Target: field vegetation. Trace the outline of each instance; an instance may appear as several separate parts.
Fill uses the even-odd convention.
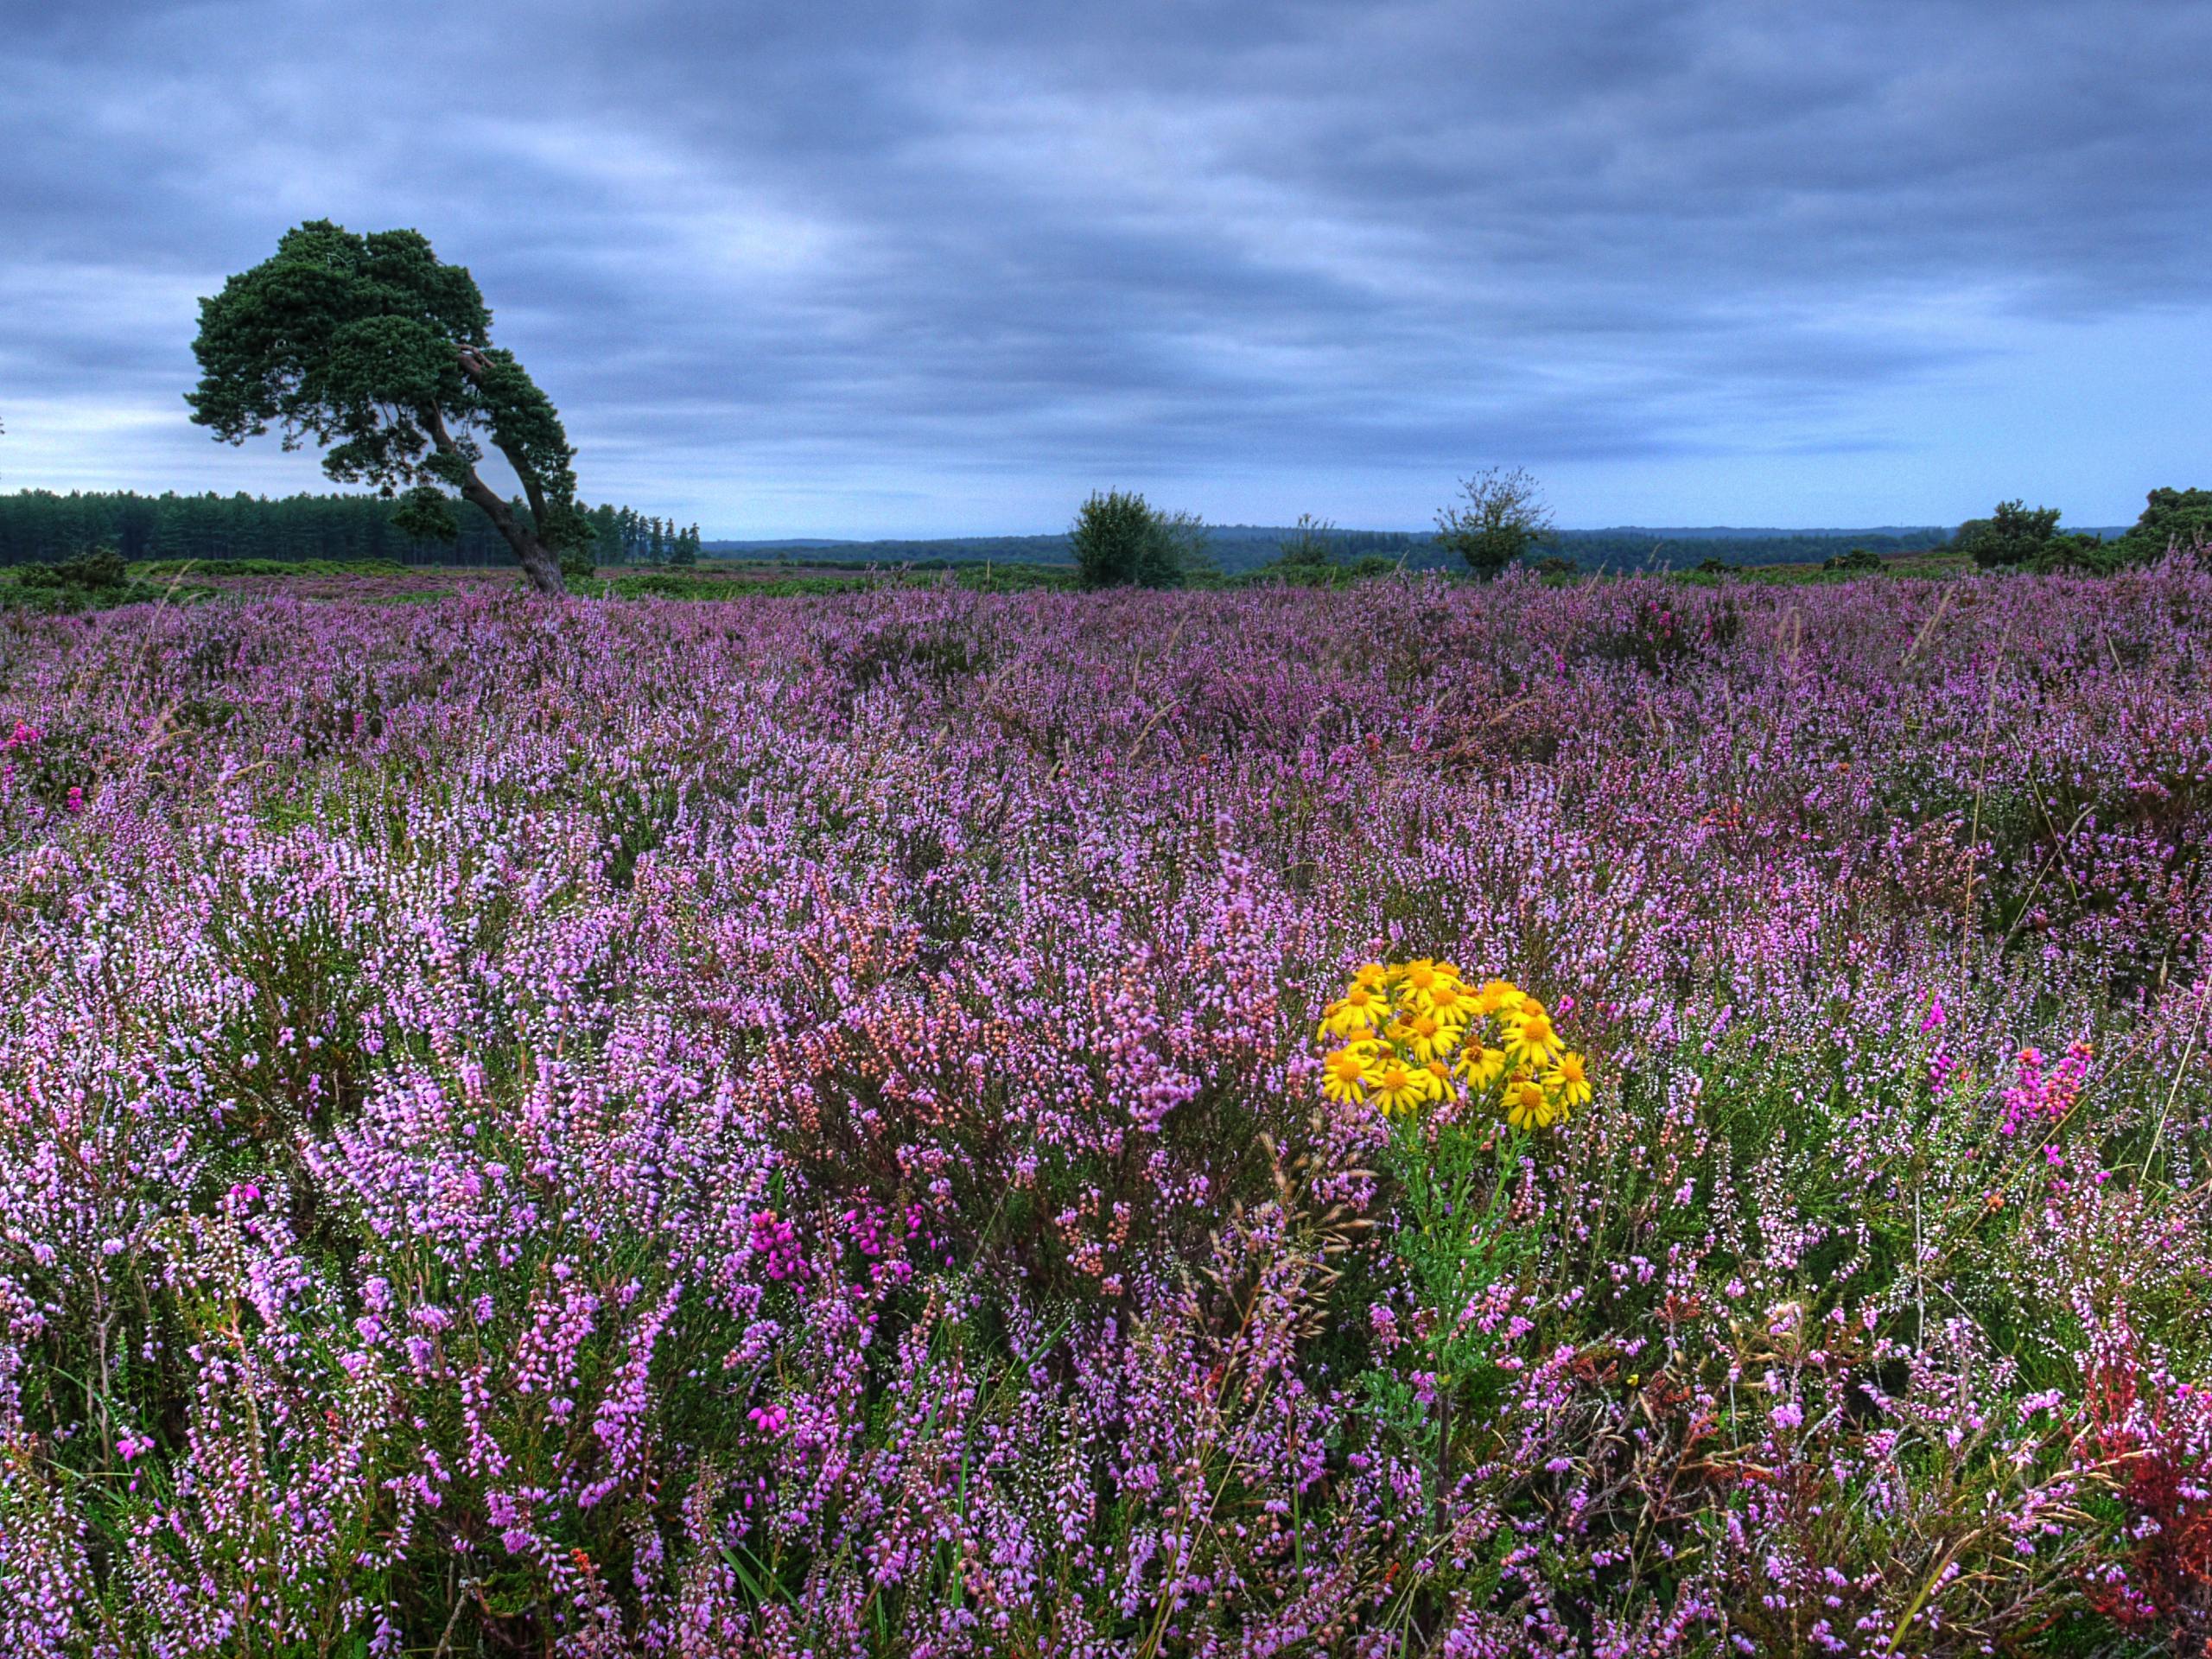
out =
[[[2212,1634],[2211,570],[2177,556],[2095,580],[2063,574],[1451,582],[1425,576],[1205,591],[1001,592],[973,570],[794,594],[787,577],[661,576],[728,597],[545,603],[498,578],[371,571],[0,619],[0,1632],[15,1655],[2064,1655],[2199,1652]]]

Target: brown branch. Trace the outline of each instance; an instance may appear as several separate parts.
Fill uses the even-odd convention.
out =
[[[523,485],[535,524],[542,537],[548,525],[545,505],[535,470],[500,436],[494,423],[492,432],[493,444],[509,462]],[[458,349],[458,359],[465,375],[480,389],[489,371],[488,362],[473,347],[464,346]]]
[[[429,432],[440,453],[461,463],[460,489],[463,498],[484,512],[516,556],[532,587],[541,593],[558,594],[565,591],[557,561],[537,533],[519,524],[510,505],[482,480],[444,423],[442,411],[434,404],[426,404],[417,410],[417,418]],[[537,492],[525,473],[524,483],[534,500]]]

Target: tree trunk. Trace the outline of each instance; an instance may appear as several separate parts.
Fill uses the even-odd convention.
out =
[[[462,495],[483,510],[513,551],[533,589],[543,595],[563,596],[567,592],[556,555],[517,518],[512,507],[479,478],[471,467],[462,486]]]
[[[565,596],[567,591],[556,555],[518,518],[510,505],[480,479],[473,466],[467,466],[461,485],[461,496],[482,510],[514,553],[533,589],[543,596]],[[423,411],[423,420],[442,453],[457,456],[461,453],[448,432],[440,411],[431,407]]]

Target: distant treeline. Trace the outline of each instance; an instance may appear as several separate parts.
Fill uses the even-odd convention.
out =
[[[1072,563],[1073,556],[1068,534],[833,542],[803,537],[783,541],[707,542],[702,545],[705,556],[840,564],[894,563],[920,566],[933,561],[958,564],[973,563]],[[1222,569],[1234,574],[1274,562],[1295,531],[1280,527],[1210,524],[1205,528],[1204,554]],[[1396,559],[1409,551],[1424,556],[1437,553],[1428,535],[1392,531],[1331,531],[1326,535],[1336,557],[1348,563],[1372,554]]]
[[[394,526],[397,503],[364,494],[301,494],[273,499],[247,494],[24,492],[0,494],[0,565],[54,563],[105,545],[132,562],[149,559],[324,561],[388,560],[413,564],[506,567],[514,556],[481,514],[457,514],[461,536],[454,544],[410,537]],[[864,541],[703,542],[696,528],[607,504],[587,511],[599,534],[594,557],[600,565],[685,563],[700,556],[837,564],[1071,563],[1069,537],[1059,534]],[[1740,564],[1821,562],[1849,547],[1890,555],[1944,544],[1951,531],[1887,528],[1876,531],[1580,530],[1559,531],[1548,552],[1586,569],[1694,569],[1709,558]],[[1458,567],[1428,532],[1331,529],[1319,535],[1340,564],[1381,557],[1417,569]],[[1216,525],[1205,529],[1201,556],[1225,574],[1243,574],[1273,563],[1301,532],[1281,526]]]
[[[1695,568],[1708,558],[1741,564],[1821,563],[1845,549],[1859,548],[1878,556],[1920,551],[1948,543],[1953,532],[1943,527],[1878,531],[1726,531],[1687,532],[1631,528],[1558,531],[1556,552],[1591,569]]]
[[[1823,562],[1845,549],[1858,547],[1879,555],[1916,551],[1945,544],[1953,532],[1944,528],[1890,529],[1877,531],[1704,531],[1686,535],[1664,530],[1618,529],[1558,531],[1548,552],[1588,569],[1693,569],[1709,558],[1740,564]],[[815,540],[703,543],[705,555],[840,564],[994,561],[1064,563],[1073,558],[1067,534],[831,543]],[[1348,564],[1375,556],[1401,562],[1409,569],[1458,568],[1459,562],[1426,532],[1330,529],[1318,533],[1337,562]],[[1238,574],[1274,563],[1301,532],[1289,526],[1207,526],[1203,553],[1225,573]]]
[[[398,503],[368,495],[303,494],[272,499],[245,494],[141,494],[129,492],[74,493],[26,492],[0,494],[0,565],[58,563],[105,546],[125,559],[328,561],[387,560],[417,565],[512,566],[515,555],[480,512],[457,513],[459,540],[451,543],[409,537],[393,524]],[[596,561],[604,564],[683,562],[698,550],[698,529],[611,505],[586,509],[597,533]]]

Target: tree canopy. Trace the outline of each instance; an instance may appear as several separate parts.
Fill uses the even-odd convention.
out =
[[[427,238],[411,229],[357,235],[323,219],[288,231],[273,257],[226,282],[220,295],[202,301],[195,353],[203,377],[188,399],[194,420],[233,444],[277,428],[286,448],[321,445],[323,470],[336,482],[368,483],[404,500],[399,524],[408,533],[450,540],[457,532],[449,490],[486,513],[540,592],[563,593],[560,552],[590,546],[594,531],[576,508],[573,452],[555,406],[512,354],[491,344],[491,314],[467,270],[440,262]],[[529,511],[522,514],[477,474],[485,440],[507,460],[522,483]]]

